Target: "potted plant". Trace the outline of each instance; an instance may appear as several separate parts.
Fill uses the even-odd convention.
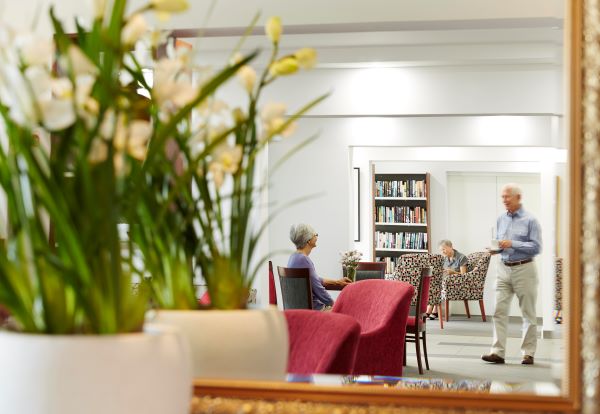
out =
[[[193,353],[195,377],[283,379],[287,364],[287,327],[283,316],[276,308],[245,310],[248,294],[257,273],[268,257],[256,258],[256,246],[268,223],[260,221],[255,207],[265,184],[261,178],[258,160],[262,150],[277,136],[288,136],[293,130],[296,119],[323,100],[324,95],[310,102],[293,114],[286,116],[286,106],[281,103],[262,104],[262,95],[265,89],[280,77],[291,75],[301,69],[311,68],[315,64],[316,54],[313,49],[303,48],[290,55],[279,56],[279,46],[282,27],[279,18],[274,17],[267,20],[265,31],[272,44],[272,50],[265,69],[259,74],[245,61],[236,73],[247,96],[246,102],[228,105],[215,94],[183,128],[191,133],[173,136],[173,162],[165,163],[167,169],[156,172],[148,184],[164,190],[148,193],[154,197],[145,204],[148,208],[138,226],[131,227],[131,240],[144,262],[161,271],[145,277],[159,309],[157,320],[177,325],[185,331],[190,339]],[[188,312],[202,307],[196,299],[192,281],[195,269],[199,270],[207,286],[211,312]],[[164,223],[161,228],[152,223]]]
[[[188,132],[183,126],[194,110],[250,60],[245,58],[210,76],[198,87],[189,88],[184,76],[179,76],[180,61],[171,57],[148,63],[155,69],[154,85],[147,84],[143,65],[132,49],[148,32],[143,13],[151,10],[163,13],[184,11],[187,0],[155,0],[126,16],[127,0],[114,0],[107,11],[100,1],[91,28],[77,27],[76,35],[67,35],[51,9],[50,14],[55,32],[55,40],[17,35],[5,26],[0,27],[0,112],[5,132],[0,151],[0,184],[7,200],[8,238],[0,248],[0,302],[10,313],[9,328],[0,332],[0,413],[144,413],[187,412],[191,390],[189,345],[172,327],[143,327],[149,296],[144,286],[134,295],[131,288],[133,275],[140,273],[131,247],[124,250],[117,230],[120,223],[128,223],[134,228],[145,222],[145,214],[156,206],[148,201],[161,197],[155,182],[170,155],[169,142],[182,142]],[[164,271],[148,259],[143,270],[154,274]],[[217,140],[200,151],[207,154],[221,141]],[[151,100],[141,95],[137,89],[150,90]],[[169,259],[176,264],[177,251]]]

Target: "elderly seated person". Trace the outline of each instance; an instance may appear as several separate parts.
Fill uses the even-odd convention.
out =
[[[329,310],[333,304],[333,299],[326,290],[326,288],[337,286],[345,286],[352,281],[347,278],[337,280],[325,279],[318,276],[314,264],[310,258],[308,257],[313,249],[317,246],[318,235],[310,225],[304,224],[298,224],[292,226],[290,230],[290,239],[295,245],[297,250],[289,258],[287,267],[292,268],[308,268],[310,276],[312,295],[313,309],[318,310]]]
[[[441,240],[439,243],[440,252],[444,256],[443,271],[444,275],[461,274],[467,273],[467,265],[468,261],[466,256],[453,248],[452,242],[449,240]],[[437,305],[433,306],[429,305],[426,312],[429,319],[436,319],[438,316]]]

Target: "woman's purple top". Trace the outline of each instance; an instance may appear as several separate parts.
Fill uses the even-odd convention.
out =
[[[311,282],[312,295],[313,309],[320,310],[326,305],[333,305],[333,300],[324,287],[322,283],[322,279],[317,275],[314,264],[310,258],[300,253],[294,253],[289,258],[287,267],[292,268],[308,268]]]

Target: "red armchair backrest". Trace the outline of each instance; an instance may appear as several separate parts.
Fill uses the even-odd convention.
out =
[[[353,283],[345,287],[333,306],[332,312],[345,314],[353,317],[359,322],[361,329],[359,344],[355,362],[353,374],[402,376],[406,329],[411,299],[414,293],[414,287],[407,283],[397,281],[374,279],[369,279]]]
[[[389,321],[396,310],[401,291],[410,290],[411,297],[414,292],[414,288],[408,283],[384,280],[372,279],[356,282],[348,285],[344,288],[335,302],[333,307],[333,311],[352,316],[359,322],[363,334],[370,331],[378,329]]]
[[[274,275],[272,261],[268,261],[269,279],[269,304],[273,305],[277,305],[277,300]]]
[[[324,312],[308,310],[285,310],[284,314],[288,322],[289,344],[290,349],[288,363],[288,372],[296,374],[313,374],[317,373],[330,374],[352,374],[354,362],[359,341],[360,329],[359,323],[350,316],[328,312]]]

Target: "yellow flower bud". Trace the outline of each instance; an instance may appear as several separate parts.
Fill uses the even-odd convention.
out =
[[[285,57],[275,62],[270,66],[269,71],[272,76],[279,76],[292,74],[298,71],[299,67],[298,60],[294,57]]]
[[[270,39],[274,44],[278,43],[282,32],[283,31],[280,17],[274,16],[269,18],[266,24],[265,28],[265,32]]]
[[[182,12],[188,9],[189,5],[188,0],[151,0],[150,3],[151,8],[158,12],[175,13]]]
[[[246,116],[241,108],[237,107],[232,111],[233,120],[234,119],[236,123],[237,124],[244,122],[246,120]]]
[[[254,69],[247,65],[243,65],[239,70],[237,74],[242,84],[248,93],[252,93],[254,86],[256,82],[257,75]]]
[[[313,68],[316,64],[317,54],[315,49],[311,48],[301,48],[294,53],[294,55],[298,61],[299,66],[304,69],[309,69]]]

